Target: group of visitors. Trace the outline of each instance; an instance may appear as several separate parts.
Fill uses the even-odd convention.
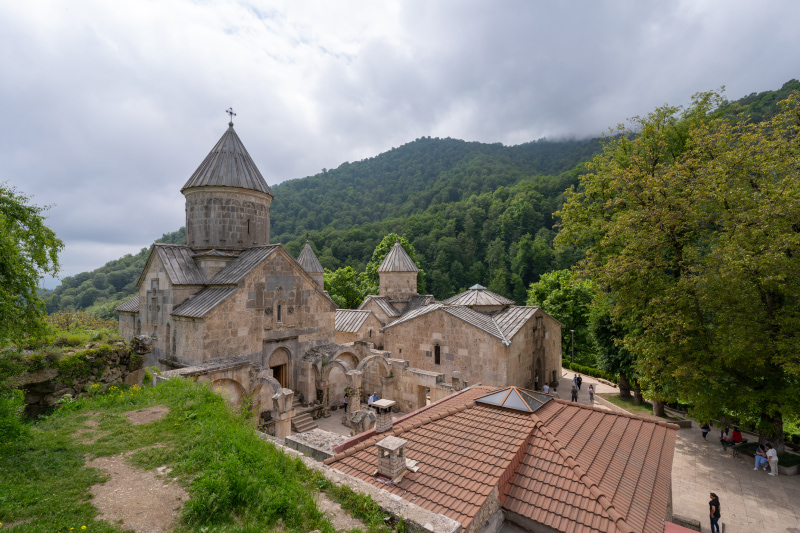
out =
[[[574,374],[572,379],[573,383],[571,393],[571,400],[577,403],[583,380],[580,374]],[[594,403],[594,388],[592,384],[589,384],[588,391],[590,402]]]
[[[373,402],[378,401],[379,397],[377,392],[373,392],[373,394],[369,396],[368,397],[368,406],[372,406]],[[345,413],[349,412],[349,400],[347,394],[345,394],[344,399],[344,407]]]
[[[765,445],[759,444],[755,454],[755,465],[754,470],[758,470],[761,466],[765,472],[767,469],[767,464],[769,464],[770,470],[769,475],[776,476],[778,467],[778,460],[777,453],[770,443],[763,444]]]

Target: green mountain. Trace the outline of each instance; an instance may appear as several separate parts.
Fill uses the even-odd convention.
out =
[[[307,235],[323,266],[332,270],[346,266],[362,271],[383,236],[391,232],[404,234],[415,247],[427,273],[427,289],[438,298],[443,299],[477,282],[522,304],[527,286],[549,270],[569,267],[582,256],[579,250],[551,248],[556,230],[552,213],[561,207],[564,191],[577,183],[585,162],[601,149],[599,139],[553,141],[545,139],[515,146],[424,137],[368,159],[341,165],[309,177],[288,181],[272,188],[276,198],[271,205],[272,242],[281,242],[297,257]],[[69,308],[84,309],[101,317],[113,317],[117,303],[135,294],[135,283],[146,259],[147,248],[137,254],[124,256],[94,271],[65,278],[48,303],[49,313]],[[800,82],[791,79],[780,90],[754,93],[724,106],[725,113],[746,112],[755,122],[775,115],[778,101],[800,87]],[[163,236],[158,242],[184,243],[184,228]]]

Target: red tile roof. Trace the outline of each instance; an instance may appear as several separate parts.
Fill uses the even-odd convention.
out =
[[[392,431],[346,442],[338,448],[343,451],[324,462],[340,471],[381,487],[411,502],[459,521],[465,529],[469,526],[493,489],[497,486],[502,508],[561,531],[580,532],[662,532],[669,495],[676,426],[638,417],[629,417],[559,400],[552,400],[532,414],[474,403],[474,399],[492,390],[488,387],[474,387],[397,420]],[[391,434],[407,440],[406,458],[418,461],[418,472],[408,471],[398,485],[386,484],[373,477],[377,467],[376,442]]]

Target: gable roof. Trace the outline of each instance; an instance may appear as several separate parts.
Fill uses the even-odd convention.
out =
[[[318,274],[324,272],[324,269],[307,241],[297,260],[300,265],[306,272]]]
[[[503,334],[504,337],[510,340],[522,327],[529,320],[533,317],[539,308],[535,307],[519,306],[510,306],[503,310],[492,315],[493,319]]]
[[[402,315],[400,318],[381,328],[381,331],[418,318],[432,312],[439,310],[457,318],[476,328],[481,330],[498,339],[507,347],[511,342],[492,315],[479,312],[465,306],[448,306],[441,302],[435,302],[428,305],[422,306]],[[521,323],[517,329],[521,328]]]
[[[126,312],[135,313],[139,311],[140,303],[140,298],[138,294],[137,295],[124,302],[115,308],[116,311],[121,312]]]
[[[236,284],[254,268],[278,249],[281,245],[268,245],[250,248],[241,253],[237,258],[226,265],[225,268],[216,273],[208,282],[209,285],[217,285]]]
[[[154,243],[144,267],[137,282],[137,287],[140,287],[143,282],[152,262],[154,255],[158,255],[170,280],[173,285],[202,285],[206,283],[205,277],[193,258],[193,252],[189,246],[157,243]]]
[[[492,490],[497,486],[502,508],[560,531],[589,532],[661,532],[668,505],[672,458],[677,427],[667,423],[629,416],[555,399],[548,401],[533,414],[475,403],[480,397],[494,391],[489,387],[474,387],[453,395],[435,411],[423,408],[397,421],[391,431],[375,435],[362,441],[354,437],[336,448],[341,451],[324,462],[336,469],[375,485],[425,508],[459,521],[464,528],[468,528]],[[407,441],[406,458],[417,461],[418,472],[407,471],[401,481],[391,485],[376,480],[377,454],[376,443],[386,436],[397,436]]]
[[[386,256],[377,270],[377,272],[419,272],[419,269],[400,244],[398,240]]]
[[[237,292],[237,287],[207,287],[173,310],[171,315],[193,318],[199,318],[203,317],[229,297]]]
[[[357,333],[372,313],[371,311],[365,310],[337,309],[335,312],[335,331],[340,332],[353,333]]]
[[[483,306],[514,305],[513,301],[490,291],[481,285],[477,284],[468,289],[468,290],[443,301],[443,303],[450,305]]]
[[[434,295],[422,295],[414,294],[416,295],[411,295],[402,313],[404,315],[421,307],[429,305],[436,302]]]
[[[230,123],[226,131],[182,188],[181,193],[189,188],[210,186],[225,187],[233,187],[258,191],[273,196],[266,182]]]
[[[402,315],[391,303],[388,297],[382,296],[368,295],[361,304],[358,309],[363,310],[370,302],[374,302],[388,317],[398,317]]]

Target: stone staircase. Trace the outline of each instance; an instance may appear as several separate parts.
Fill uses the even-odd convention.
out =
[[[292,418],[291,424],[293,433],[302,433],[318,428],[318,426],[312,417],[310,413],[307,412],[296,416]]]

